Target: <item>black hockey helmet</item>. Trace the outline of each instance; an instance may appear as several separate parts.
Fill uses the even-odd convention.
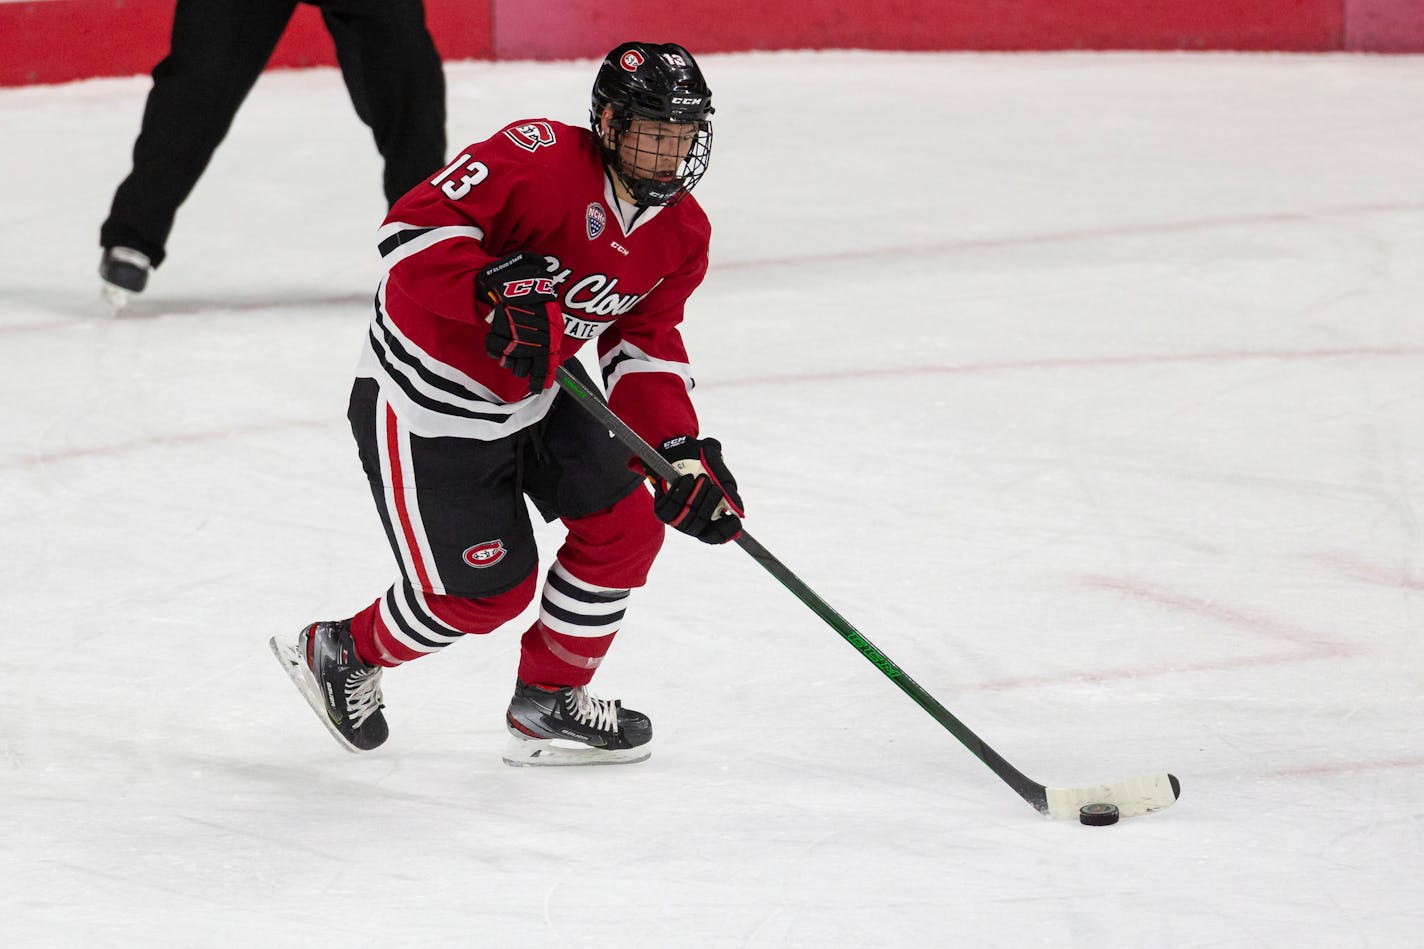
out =
[[[610,51],[599,68],[592,91],[590,120],[595,133],[600,138],[605,164],[622,182],[637,203],[644,205],[674,204],[696,185],[708,168],[712,136],[710,117],[713,112],[711,93],[693,56],[681,45],[628,42]],[[646,177],[622,153],[623,137],[635,118],[690,126],[689,143],[672,175]],[[612,110],[606,132],[600,120],[605,108]]]

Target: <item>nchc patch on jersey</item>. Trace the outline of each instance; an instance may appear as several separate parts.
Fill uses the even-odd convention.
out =
[[[595,240],[603,234],[607,221],[607,216],[600,202],[595,201],[589,204],[586,211],[586,230],[589,240]]]

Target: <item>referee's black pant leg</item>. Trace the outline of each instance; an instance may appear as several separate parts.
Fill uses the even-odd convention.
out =
[[[133,152],[133,170],[117,188],[108,218],[101,227],[100,242],[103,247],[128,246],[143,252],[158,266],[166,255],[166,246],[179,206],[187,199],[230,127],[235,114],[263,70],[294,11],[297,0],[177,0],[169,54],[152,70],[153,82]]]
[[[422,0],[322,0],[322,15],[334,42],[342,74],[358,116],[371,128],[377,149],[384,161],[383,189],[389,205],[436,172],[445,163],[446,90],[441,59],[426,26]]]

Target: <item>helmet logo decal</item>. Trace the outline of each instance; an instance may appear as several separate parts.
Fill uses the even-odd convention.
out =
[[[595,240],[604,232],[607,221],[606,214],[601,204],[596,201],[587,205],[586,216],[586,232],[589,240]]]
[[[463,554],[463,559],[469,566],[479,569],[491,567],[503,559],[507,552],[501,539],[496,539],[477,544],[465,550]]]
[[[623,69],[629,72],[636,72],[639,66],[643,64],[645,60],[642,52],[636,49],[632,49],[624,53],[620,60],[620,64]]]
[[[518,146],[527,151],[532,152],[542,146],[549,146],[555,144],[556,138],[552,126],[547,122],[538,121],[526,123],[505,130],[505,135]]]

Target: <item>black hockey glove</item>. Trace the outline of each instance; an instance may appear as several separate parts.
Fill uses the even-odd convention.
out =
[[[491,326],[485,340],[487,354],[516,376],[530,378],[530,395],[535,395],[554,384],[555,378],[551,368],[562,363],[563,318],[555,286],[543,256],[521,251],[497,261],[479,272],[476,282],[477,295],[493,307],[487,319]]]
[[[744,510],[735,479],[723,462],[720,443],[715,439],[700,439],[690,436],[683,436],[664,442],[659,451],[681,475],[670,484],[657,477],[652,478],[654,493],[654,511],[658,518],[675,528],[708,544],[721,544],[733,540],[741,531]]]

